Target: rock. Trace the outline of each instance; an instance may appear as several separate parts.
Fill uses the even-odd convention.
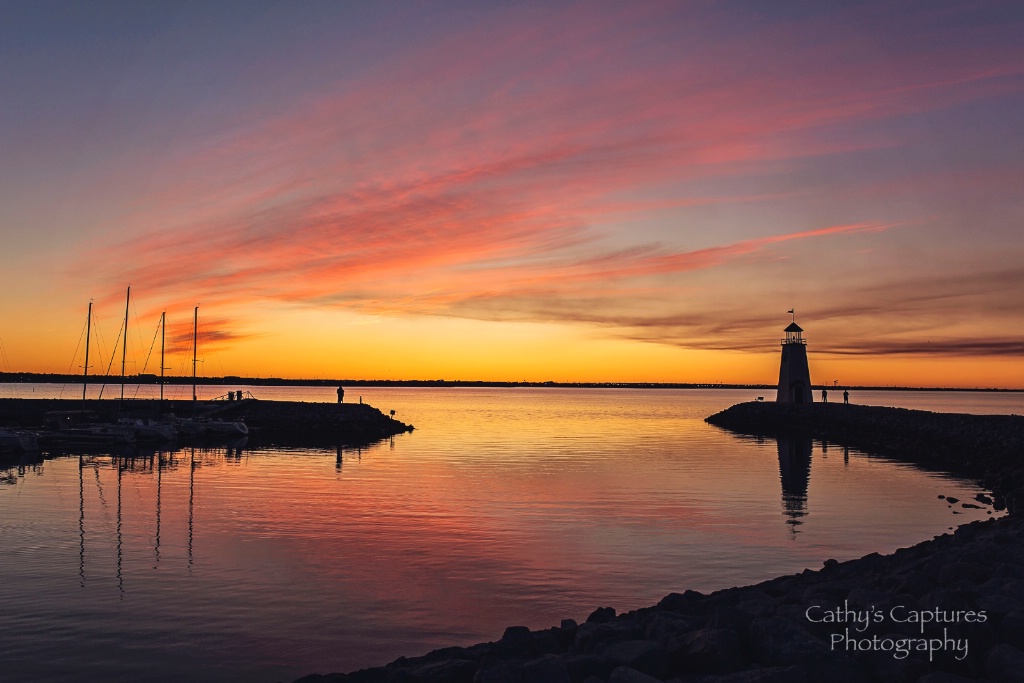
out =
[[[766,619],[758,619],[751,624],[750,631],[754,654],[760,661],[774,666],[799,665],[826,659],[830,654],[826,643],[816,638],[795,623],[782,617],[774,617]]]
[[[990,649],[985,658],[984,666],[986,674],[992,679],[1000,683],[1018,683],[1021,679],[1021,674],[1024,670],[1024,652],[1011,645],[1005,644],[999,644]]]
[[[602,607],[594,610],[587,618],[586,623],[603,623],[614,619],[616,615],[615,609],[610,607]]]
[[[477,663],[472,661],[457,659],[430,663],[416,669],[414,674],[410,680],[425,683],[472,683],[477,670]]]
[[[999,637],[1003,642],[1018,648],[1024,648],[1024,611],[1018,610],[1013,610],[1004,615],[999,624]]]
[[[645,640],[630,640],[604,644],[594,653],[614,667],[625,666],[651,676],[658,677],[664,676],[668,669],[669,657],[667,650],[657,643]]]
[[[696,591],[686,590],[683,594],[671,593],[664,597],[657,605],[657,609],[681,612],[690,610],[704,598],[704,595]]]
[[[638,622],[623,620],[601,623],[585,623],[578,628],[572,649],[573,653],[586,654],[593,653],[598,645],[610,641],[614,642],[639,639],[643,638],[643,630]]]
[[[742,621],[744,626],[748,625],[753,618],[773,616],[776,610],[777,605],[777,601],[764,593],[756,591],[752,591],[748,594],[744,594],[737,602],[733,604],[732,608],[738,622]]]
[[[545,655],[545,656],[525,663],[522,668],[523,680],[532,683],[572,683],[568,668],[562,658],[555,655]]]
[[[774,667],[758,668],[714,678],[714,683],[810,683],[809,675],[805,667],[795,666],[789,667]]]
[[[620,666],[612,671],[611,675],[608,680],[608,683],[662,683],[659,679],[650,676],[628,667]]]
[[[920,677],[934,669],[934,665],[922,660],[910,657],[903,659],[895,659],[890,652],[877,651],[861,654],[858,660],[869,665],[871,671],[876,679],[884,681],[915,681]],[[908,633],[907,635],[914,637],[920,637],[920,633]],[[885,637],[899,637],[894,634],[889,634]]]
[[[882,608],[893,604],[893,594],[868,586],[859,586],[852,589],[848,595],[848,599],[849,605],[853,606],[857,609],[865,609]]]
[[[611,668],[604,660],[592,655],[568,655],[564,660],[572,681],[596,679],[603,683],[611,672]]]
[[[850,590],[858,584],[854,579],[840,579],[838,580],[820,580],[809,586],[802,594],[800,602],[804,605],[819,605],[826,606],[829,602],[831,607],[841,606],[848,595]]]
[[[522,663],[513,661],[495,661],[481,666],[473,679],[473,683],[524,683],[522,673]],[[393,683],[389,681],[386,683]]]
[[[701,623],[700,618],[671,612],[658,611],[649,616],[645,621],[644,634],[647,639],[666,645],[675,637],[698,629]]]
[[[499,642],[503,647],[514,650],[522,650],[530,646],[532,640],[530,630],[524,626],[511,626],[506,628],[500,641]]]
[[[744,654],[739,634],[731,630],[716,628],[708,628],[698,631],[692,632],[674,640],[669,646],[670,670],[674,671],[704,674],[721,674],[737,671],[746,664],[748,657]]]
[[[936,671],[929,673],[917,679],[916,683],[970,683],[975,679],[970,679],[953,673]]]
[[[948,585],[964,579],[974,582],[986,580],[989,568],[974,561],[958,561],[950,562],[946,561],[939,570],[938,575],[939,582]]]
[[[994,594],[992,595],[984,595],[978,598],[974,602],[974,609],[985,611],[989,620],[995,617],[1004,617],[1010,613],[1024,613],[1024,601],[1011,596]]]

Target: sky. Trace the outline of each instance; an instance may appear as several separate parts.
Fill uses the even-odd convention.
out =
[[[1024,7],[1018,2],[379,2],[1,2],[0,7],[0,272],[0,371],[82,372],[87,306],[93,301],[90,373],[118,372],[126,290],[131,285],[126,372],[159,372],[159,319],[166,310],[168,373],[190,374],[193,315],[198,305],[200,375],[308,378],[773,383],[778,379],[779,343],[793,311],[806,336],[814,384],[1024,388]]]

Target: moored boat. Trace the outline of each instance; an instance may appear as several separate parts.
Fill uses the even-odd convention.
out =
[[[231,438],[248,435],[249,431],[244,421],[239,420],[233,421],[197,417],[195,418],[182,418],[176,421],[177,430],[183,435],[189,437]]]
[[[11,453],[30,452],[38,450],[38,435],[34,433],[21,430],[14,430],[0,429],[0,453]]]
[[[42,443],[49,447],[103,447],[133,445],[136,440],[132,429],[122,425],[90,421],[96,417],[91,411],[77,411],[56,411],[47,414],[46,421],[48,429],[41,433]]]
[[[177,437],[177,430],[173,421],[147,418],[123,418],[117,423],[131,430],[134,434],[137,441],[153,442],[172,441]]]

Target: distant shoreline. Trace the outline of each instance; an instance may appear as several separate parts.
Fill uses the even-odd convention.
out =
[[[648,382],[582,382],[449,380],[325,379],[227,376],[215,377],[165,376],[162,381],[167,385],[191,385],[194,381],[197,385],[292,386],[411,387],[524,388],[695,389],[744,389],[774,391],[777,387],[773,384]],[[1024,389],[990,387],[983,388],[843,385],[813,385],[815,389],[843,388],[860,391],[925,391],[958,392],[1024,393]],[[80,375],[16,372],[0,372],[0,384],[48,383],[53,384],[81,384],[84,378]],[[155,374],[125,376],[124,384],[158,385],[161,379]],[[112,375],[87,377],[87,384],[121,384],[121,377]]]

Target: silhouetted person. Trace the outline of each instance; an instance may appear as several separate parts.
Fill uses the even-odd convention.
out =
[[[342,387],[338,387],[337,392],[337,400],[339,404],[343,402],[344,391]]]
[[[849,392],[848,390],[844,390],[843,394],[844,404],[848,404],[849,402]]]
[[[826,389],[822,389],[822,401],[823,403],[827,403],[827,391]]]

